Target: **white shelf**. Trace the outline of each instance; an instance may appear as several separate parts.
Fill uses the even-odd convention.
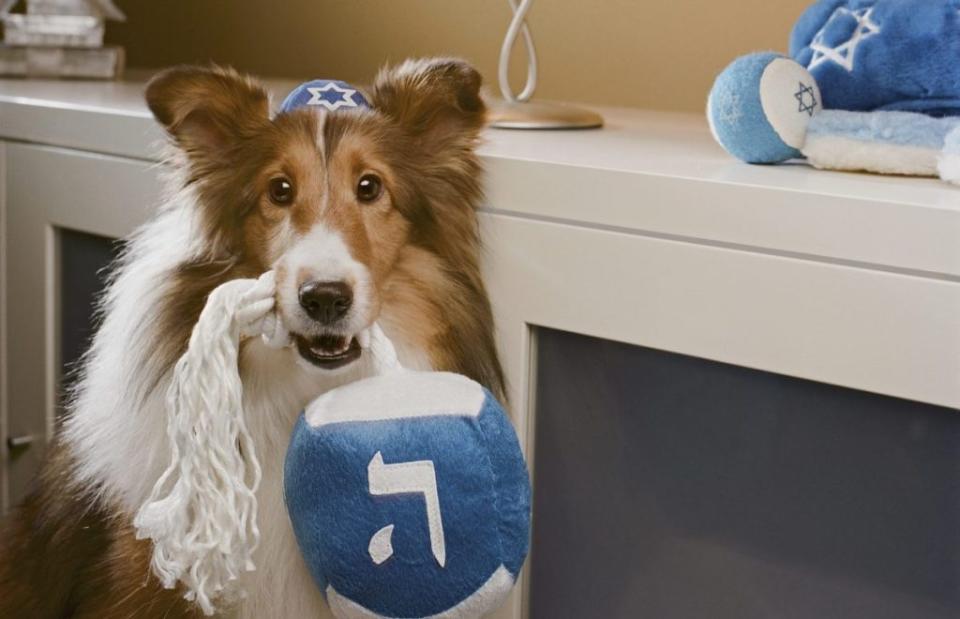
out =
[[[960,190],[935,180],[817,171],[801,163],[773,166],[750,166],[733,160],[714,143],[703,119],[697,115],[604,108],[607,126],[600,130],[543,132],[488,130],[481,151],[490,175],[487,210],[513,215],[815,260],[960,282]],[[0,134],[2,138],[41,143],[146,160],[154,160],[161,135],[141,97],[146,75],[134,75],[131,80],[118,82],[80,82],[44,80],[0,80]],[[277,103],[296,82],[267,80]]]

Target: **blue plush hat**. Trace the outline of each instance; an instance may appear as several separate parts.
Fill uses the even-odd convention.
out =
[[[960,115],[960,0],[819,0],[801,16],[791,35],[790,54],[815,77],[822,93],[824,108],[862,111],[883,110],[915,111],[937,116]]]
[[[302,107],[317,107],[328,111],[347,110],[357,108],[370,108],[369,104],[360,91],[345,81],[319,79],[304,83],[295,88],[284,100],[281,107],[281,112],[286,112]]]

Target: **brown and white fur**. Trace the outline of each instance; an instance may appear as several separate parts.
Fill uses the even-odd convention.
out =
[[[377,320],[398,347],[401,360],[408,366],[456,371],[468,375],[503,397],[503,381],[493,342],[491,312],[478,268],[479,241],[475,208],[480,197],[480,169],[474,149],[484,118],[479,73],[460,60],[413,60],[381,73],[367,93],[373,109],[329,112],[302,109],[270,118],[267,93],[253,81],[226,69],[183,67],[162,72],[146,87],[147,104],[171,137],[172,192],[156,218],[133,234],[102,302],[102,323],[84,363],[69,415],[53,446],[35,492],[12,515],[0,539],[0,617],[181,617],[201,614],[176,591],[164,590],[149,570],[150,542],[135,540],[130,521],[161,473],[168,454],[163,401],[171,367],[182,351],[209,291],[228,280],[277,269],[279,314],[300,345],[276,351],[249,339],[240,352],[245,414],[265,473],[258,494],[262,541],[255,557],[257,569],[243,579],[247,597],[224,612],[239,617],[317,618],[329,615],[299,556],[282,500],[282,462],[291,427],[304,404],[322,392],[357,376],[365,365],[346,347],[354,335]],[[332,314],[310,315],[301,299],[303,287],[312,282],[342,284],[351,296]]]

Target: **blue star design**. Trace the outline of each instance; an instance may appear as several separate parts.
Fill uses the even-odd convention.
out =
[[[798,112],[802,113],[806,112],[809,116],[813,115],[818,103],[815,92],[812,85],[806,85],[802,82],[799,82],[799,89],[794,96],[798,100],[799,104]]]
[[[333,111],[341,107],[358,107],[359,105],[353,98],[357,91],[350,88],[341,88],[335,82],[330,82],[325,85],[318,87],[308,87],[307,90],[311,97],[307,102],[307,105],[319,105],[331,111]]]

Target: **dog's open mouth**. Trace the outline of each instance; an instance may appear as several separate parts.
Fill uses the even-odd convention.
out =
[[[299,354],[307,361],[320,368],[327,369],[335,369],[349,364],[358,359],[362,352],[359,342],[356,337],[349,337],[331,334],[326,334],[308,338],[301,335],[294,335]]]

